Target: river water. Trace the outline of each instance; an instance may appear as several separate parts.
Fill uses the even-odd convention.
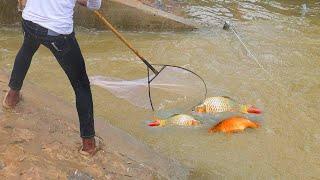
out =
[[[215,179],[316,179],[320,177],[320,124],[319,119],[320,97],[320,1],[260,1],[256,0],[244,1],[215,1],[211,0],[191,1],[184,3],[186,14],[206,26],[194,32],[172,33],[163,33],[125,32],[125,36],[153,63],[168,63],[187,67],[199,73],[207,81],[209,88],[208,96],[225,95],[249,104],[255,104],[264,110],[262,127],[256,130],[250,130],[235,135],[214,134],[208,135],[206,126],[194,129],[186,128],[148,128],[145,123],[154,115],[150,111],[136,107],[124,100],[115,97],[107,91],[98,87],[93,87],[96,117],[102,118],[145,142],[161,153],[179,160],[185,165],[191,168],[193,172],[190,178]],[[89,75],[101,75],[129,79],[145,75],[145,68],[141,62],[109,32],[78,28],[77,36],[85,58]],[[74,103],[73,93],[63,72],[49,51],[42,47],[34,57],[27,79],[33,82],[59,97]],[[9,71],[12,67],[13,60],[21,43],[22,35],[19,28],[1,27],[0,32],[0,65]],[[233,33],[221,29],[225,20],[231,21],[242,39],[257,59],[250,57]]]

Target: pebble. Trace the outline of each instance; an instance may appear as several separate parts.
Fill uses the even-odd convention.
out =
[[[4,169],[6,166],[4,163],[5,162],[0,161],[0,170]]]
[[[94,180],[94,178],[88,174],[80,171],[78,170],[76,170],[68,176],[68,180]]]

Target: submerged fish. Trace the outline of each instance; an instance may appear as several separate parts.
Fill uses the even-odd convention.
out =
[[[261,110],[253,106],[249,105],[245,105],[237,103],[237,102],[229,97],[223,96],[219,97],[210,97],[205,100],[201,105],[195,107],[195,112],[202,113],[210,113],[212,114],[224,112],[234,112],[251,113],[260,114],[261,112]]]
[[[238,132],[242,131],[247,128],[258,128],[260,125],[257,123],[253,122],[248,119],[240,117],[232,117],[222,121],[213,127],[209,129],[209,133],[219,132],[230,133],[234,132]]]
[[[170,125],[187,126],[195,126],[200,125],[200,121],[197,120],[193,117],[189,115],[183,114],[175,114],[166,119],[156,119],[155,121],[148,124],[150,126],[163,126]]]

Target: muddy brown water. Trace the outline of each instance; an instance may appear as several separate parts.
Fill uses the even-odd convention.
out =
[[[320,97],[320,3],[316,1],[246,1],[230,2],[220,1],[216,2],[208,1],[188,1],[185,11],[192,17],[208,26],[195,32],[175,33],[148,33],[126,32],[125,36],[153,63],[167,63],[185,66],[199,73],[208,83],[210,96],[225,95],[250,104],[255,104],[264,110],[262,128],[228,136],[221,134],[208,135],[206,126],[194,129],[186,128],[148,128],[145,123],[154,115],[150,111],[135,107],[124,100],[115,97],[107,91],[98,87],[93,88],[96,115],[140,139],[161,153],[179,160],[186,166],[192,167],[193,173],[190,178],[255,179],[301,178],[306,179],[318,178],[320,174],[320,125],[319,121]],[[109,32],[78,28],[77,36],[84,54],[89,75],[100,75],[130,79],[144,76],[146,67]],[[40,48],[33,60],[27,79],[35,83],[59,97],[74,103],[73,93],[64,74],[58,64],[48,50]],[[2,27],[0,31],[0,65],[9,71],[12,67],[13,61],[22,40],[20,28]],[[263,69],[248,55],[243,47],[232,33],[222,30],[223,20],[230,20],[249,48],[256,56]]]

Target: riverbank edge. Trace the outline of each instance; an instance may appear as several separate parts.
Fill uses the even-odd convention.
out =
[[[116,27],[121,30],[134,31],[150,31],[154,32],[171,31],[179,32],[180,31],[191,31],[200,28],[200,25],[193,20],[185,17],[178,16],[172,13],[168,12],[146,5],[141,2],[137,0],[103,0],[102,6],[99,11]],[[85,27],[92,28],[104,29],[100,22],[91,11],[83,7],[77,6],[75,13],[75,24]]]
[[[143,172],[149,175],[152,174],[152,176],[143,176],[147,179],[156,177],[156,179],[187,179],[189,174],[189,170],[181,165],[178,161],[161,155],[153,150],[145,144],[124,131],[113,126],[102,119],[96,118],[95,123],[97,135],[103,139],[105,146],[101,154],[94,158],[104,157],[104,152],[116,152],[116,154],[119,154],[127,161],[131,160],[129,164],[136,164],[135,168],[141,168]],[[34,109],[39,109],[43,111],[50,108],[49,112],[40,112],[45,114],[54,113],[52,119],[46,119],[45,124],[49,126],[57,126],[55,119],[61,117],[63,122],[58,125],[60,129],[56,132],[60,132],[62,128],[64,132],[71,133],[73,137],[79,136],[76,108],[60,100],[56,97],[41,89],[31,82],[25,82],[23,89],[23,101],[19,106],[20,109],[32,109],[28,113]],[[1,98],[3,97],[8,79],[7,73],[2,70],[0,70],[1,93]],[[19,119],[22,115],[24,118],[29,117],[24,114],[26,110],[21,110],[21,113],[14,113],[14,116]],[[76,146],[69,150],[71,154],[78,148]],[[32,132],[33,130],[29,128],[31,134],[36,134],[40,132]],[[10,113],[6,112],[6,117],[10,116]],[[63,134],[58,134],[58,136],[64,137]],[[44,129],[47,127],[40,127],[38,129]],[[4,140],[0,138],[1,142],[7,142]],[[46,136],[44,136],[44,141],[46,141]],[[138,175],[141,170],[137,170]],[[6,145],[2,143],[2,146],[8,146]],[[0,113],[4,113],[3,109]],[[80,142],[80,138],[76,141]],[[106,154],[110,157],[110,153]],[[19,122],[20,124],[25,122]],[[69,140],[63,140],[62,142]]]
[[[181,31],[191,31],[199,28],[201,26],[193,20],[186,17],[182,17],[169,12],[166,12],[144,4],[137,0],[102,0],[102,6],[99,11],[117,28],[121,30],[132,31],[150,31],[154,32]],[[0,25],[11,25],[17,23],[21,21],[21,14],[17,10],[17,1],[5,0],[0,0]],[[75,9],[74,16],[75,26],[81,26],[87,28],[91,28],[104,29],[104,27],[94,13],[86,8],[77,5]]]

